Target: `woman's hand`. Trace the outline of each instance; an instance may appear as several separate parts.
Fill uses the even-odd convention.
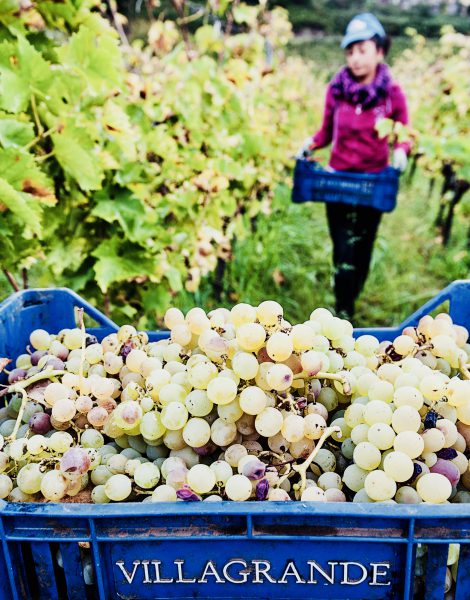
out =
[[[301,148],[300,149],[295,156],[296,159],[305,159],[309,157],[313,152],[315,148],[315,144],[312,137],[307,137],[304,141]]]
[[[401,148],[396,148],[393,154],[393,167],[400,171],[402,174],[406,170],[408,159],[406,152]]]

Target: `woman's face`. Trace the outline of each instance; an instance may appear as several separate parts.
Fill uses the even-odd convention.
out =
[[[371,40],[362,41],[354,43],[347,47],[345,52],[347,64],[355,78],[359,80],[367,79],[374,76],[378,65],[383,59],[383,49],[378,49],[375,42]]]

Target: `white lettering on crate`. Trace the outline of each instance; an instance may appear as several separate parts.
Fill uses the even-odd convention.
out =
[[[260,560],[254,559],[256,560],[251,561],[255,568],[255,574],[252,583],[263,583],[262,575],[271,583],[277,583],[277,581],[270,576],[268,572],[271,566],[268,560]],[[260,567],[263,566],[263,568]]]
[[[217,565],[216,561],[208,560],[200,571],[191,578],[185,570],[186,561],[182,559],[164,562],[160,560],[136,560],[126,565],[125,561],[119,560],[115,563],[122,574],[127,584],[192,584],[196,583],[239,584],[249,583],[258,584],[270,583],[277,584],[346,585],[359,585],[365,582],[370,586],[390,586],[390,562],[373,562],[366,564],[353,561],[328,561],[322,565],[312,559],[303,564],[297,564],[292,560],[288,561],[283,569],[273,570],[270,561],[262,559],[245,560],[240,558],[233,558],[222,565]]]

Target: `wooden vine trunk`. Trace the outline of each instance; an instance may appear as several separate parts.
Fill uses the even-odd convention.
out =
[[[444,246],[449,243],[456,208],[459,203],[465,194],[470,188],[470,182],[457,178],[452,164],[448,163],[443,166],[442,172],[444,179],[441,191],[441,197],[438,212],[435,223],[442,237],[442,242]],[[446,197],[449,191],[451,194],[450,201]]]

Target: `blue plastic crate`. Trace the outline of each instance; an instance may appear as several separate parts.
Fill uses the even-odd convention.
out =
[[[79,600],[92,599],[232,599],[367,599],[408,600],[413,598],[414,569],[417,545],[426,545],[428,554],[425,590],[420,590],[418,597],[432,600],[443,599],[448,543],[461,543],[456,600],[468,600],[470,593],[470,506],[462,504],[436,506],[287,502],[112,504],[104,505],[64,504],[17,504],[0,501],[0,600]],[[14,357],[23,351],[31,331],[39,326],[55,332],[64,327],[74,327],[74,306],[82,307],[97,326],[87,329],[99,338],[118,328],[115,324],[71,291],[64,289],[19,291],[0,305],[0,355]],[[404,326],[415,325],[421,316],[448,301],[449,311],[455,322],[470,328],[470,281],[455,281],[397,328],[355,330],[355,334],[371,333],[382,339],[392,339]],[[151,340],[167,336],[166,332],[151,332]],[[89,579],[90,568],[93,572],[93,583]]]
[[[392,167],[388,167],[379,173],[359,173],[340,171],[326,171],[318,162],[301,159],[297,159],[294,171],[294,178],[292,196],[292,201],[296,203],[302,203],[311,201],[333,203],[342,203],[372,207],[383,212],[390,212],[395,208],[398,193],[400,172]]]

